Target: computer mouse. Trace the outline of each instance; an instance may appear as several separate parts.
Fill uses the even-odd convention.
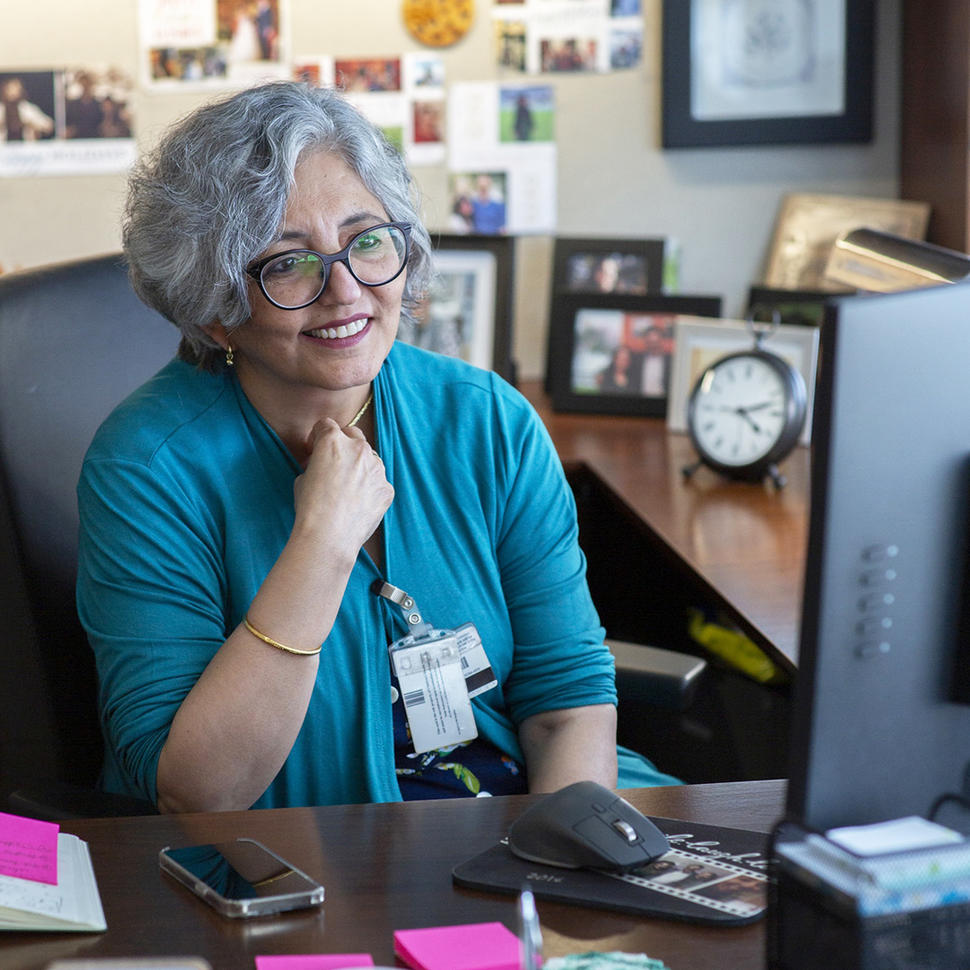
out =
[[[615,792],[592,781],[581,781],[554,792],[528,808],[510,827],[508,841],[511,851],[521,858],[542,864],[568,868],[589,868],[623,873],[647,864],[670,850],[667,838],[656,825]]]

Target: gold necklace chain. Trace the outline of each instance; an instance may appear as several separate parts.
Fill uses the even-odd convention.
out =
[[[355,427],[372,402],[374,396],[372,390],[366,401],[350,422],[343,428],[347,429]]]

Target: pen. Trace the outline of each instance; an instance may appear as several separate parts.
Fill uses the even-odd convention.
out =
[[[518,903],[519,929],[521,956],[520,966],[522,970],[537,970],[541,966],[542,940],[540,925],[533,894],[529,889],[525,887],[520,894]]]

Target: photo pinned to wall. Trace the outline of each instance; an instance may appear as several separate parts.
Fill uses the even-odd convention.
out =
[[[408,124],[405,140],[407,161],[411,165],[428,165],[444,163],[446,156],[447,117],[445,94],[445,71],[444,62],[440,54],[406,53],[402,58],[403,88],[409,104]]]
[[[502,91],[529,91],[541,108],[540,117],[533,118],[531,135],[554,128],[554,99],[540,90],[518,86],[502,86],[493,82],[466,82],[451,85],[448,92],[448,124],[447,165],[450,173],[453,205],[446,228],[452,232],[462,232],[463,219],[468,231],[490,234],[498,232],[521,234],[553,231],[556,217],[556,145],[554,141],[518,140],[514,138],[514,115],[505,121],[512,126],[513,141],[502,141]]]
[[[721,298],[698,296],[564,294],[556,297],[554,310],[555,332],[550,332],[550,374],[549,387],[554,410],[593,413],[663,416],[667,409],[676,320],[681,313],[717,315],[721,312]]]
[[[443,92],[445,84],[446,76],[444,59],[438,54],[421,51],[405,53],[402,58],[402,68],[405,91],[416,96],[422,91],[426,97],[428,92],[434,91]]]
[[[336,58],[335,63],[336,85],[348,95],[385,92],[400,92],[402,88],[402,73],[400,57],[375,57],[371,58]]]
[[[858,228],[876,229],[916,241],[925,240],[930,213],[930,204],[919,201],[802,193],[792,193],[785,196],[781,204],[769,252],[768,264],[763,282],[767,287],[835,292],[846,292],[846,287],[829,280],[826,275],[828,261],[837,238],[843,233]]]
[[[871,141],[872,132],[874,0],[786,0],[779,2],[738,3],[733,0],[663,0],[663,146],[667,148],[732,145]]]
[[[307,56],[298,59],[293,63],[291,76],[293,80],[320,87],[333,87],[335,82],[335,63],[333,57],[327,55]]]
[[[753,348],[755,341],[751,326],[748,321],[727,319],[707,320],[685,316],[678,319],[675,329],[675,345],[670,384],[670,400],[667,415],[668,431],[687,433],[687,409],[690,394],[697,380],[706,367],[724,355]],[[764,349],[776,354],[797,368],[805,382],[807,397],[806,421],[800,439],[802,445],[810,444],[819,337],[818,327],[782,324],[768,330],[763,339]]]
[[[125,171],[136,158],[131,101],[133,80],[118,68],[103,65],[40,70],[0,71],[0,177],[21,177],[78,174],[101,174]]]
[[[640,0],[531,0],[522,4],[494,5],[493,12],[496,59],[499,66],[525,73],[546,74],[601,72],[632,67],[639,63],[642,55],[643,20]]]
[[[343,91],[348,101],[354,105],[374,124],[381,129],[387,139],[401,154],[405,154],[412,143],[413,117],[409,100],[403,91],[402,62],[400,57],[375,57],[371,58],[337,58],[334,62],[335,83],[338,89]]]
[[[555,138],[555,92],[551,85],[511,86],[501,85],[499,89],[499,125],[498,140],[503,143],[553,142]]]
[[[139,30],[146,86],[155,91],[177,88],[210,88],[247,86],[259,81],[290,76],[285,40],[289,14],[288,0],[139,0]]]
[[[451,214],[449,228],[452,233],[473,233],[485,235],[505,234],[507,225],[506,184],[507,176],[504,171],[455,173],[450,176]]]
[[[515,370],[511,352],[511,330],[515,239],[508,237],[433,234],[435,277],[429,295],[415,315],[416,321],[412,327],[402,322],[397,339],[432,351],[459,358],[484,369],[491,369],[510,382],[515,383]]]

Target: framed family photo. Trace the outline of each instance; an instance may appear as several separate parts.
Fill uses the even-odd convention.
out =
[[[416,313],[416,323],[413,327],[401,322],[398,339],[449,356],[457,357],[482,368],[493,370],[511,383],[515,383],[515,370],[511,347],[514,264],[514,238],[505,236],[433,234],[435,275],[428,297]]]
[[[873,48],[874,0],[663,0],[663,148],[797,143],[864,142],[872,139]]]
[[[721,310],[721,298],[714,296],[563,294],[555,299],[555,331],[550,338],[551,348],[549,386],[554,411],[664,416],[667,406],[676,321],[679,314],[718,316]]]
[[[670,381],[670,396],[667,418],[668,430],[686,433],[688,401],[694,385],[706,367],[721,357],[734,352],[751,349],[756,344],[752,324],[746,321],[725,319],[709,320],[698,318],[680,317],[675,325],[673,363]],[[805,383],[807,398],[806,420],[800,440],[801,445],[810,443],[819,338],[818,327],[783,324],[764,328],[763,348],[783,358],[799,371]]]
[[[570,325],[571,320],[559,317],[562,307],[558,300],[560,296],[572,294],[603,294],[617,296],[642,296],[676,289],[677,263],[677,244],[665,238],[601,238],[557,237],[554,242],[547,353],[545,391],[552,394],[553,350],[552,337]]]
[[[661,238],[587,238],[557,237],[554,243],[552,293],[598,293],[639,295],[662,292],[665,288],[665,271],[672,256],[672,245],[668,240]]]

